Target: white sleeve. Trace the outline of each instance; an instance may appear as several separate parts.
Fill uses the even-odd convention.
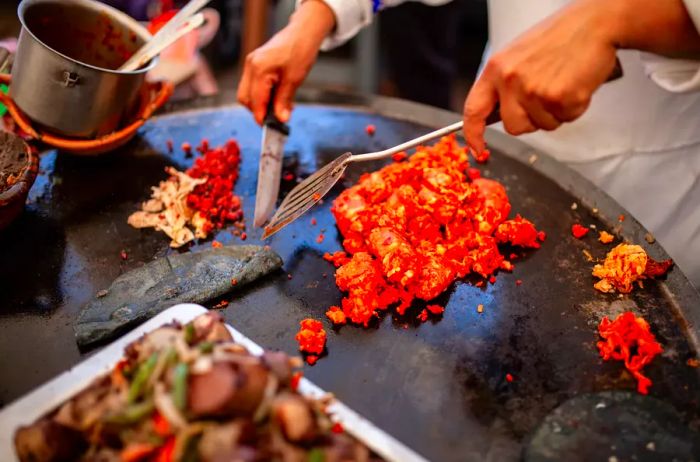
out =
[[[672,59],[646,53],[642,53],[642,58],[647,75],[658,85],[662,88],[670,92],[679,93],[691,92],[700,90],[700,60]],[[700,0],[683,0],[687,11],[697,30],[700,32]]]
[[[372,0],[323,0],[331,9],[335,16],[336,22],[336,26],[332,34],[325,39],[321,46],[321,50],[326,51],[342,45],[357,34],[362,28],[370,24],[373,18],[373,11]],[[305,0],[297,0],[297,9],[300,4]]]
[[[360,30],[371,23],[376,12],[375,9],[382,9],[398,5],[408,0],[323,0],[331,9],[335,16],[336,22],[336,26],[332,34],[324,40],[320,50],[327,51],[343,44],[358,34]],[[453,0],[416,0],[428,5],[435,6],[443,5]],[[296,0],[297,8],[305,0]]]

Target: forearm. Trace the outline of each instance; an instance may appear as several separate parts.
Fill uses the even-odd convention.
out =
[[[307,0],[302,2],[292,15],[290,19],[288,27],[294,28],[298,28],[303,31],[305,35],[319,46],[323,41],[334,29],[336,25],[336,20],[334,12],[326,3],[321,0]]]
[[[700,54],[700,35],[683,1],[676,0],[594,0],[599,4],[603,14],[609,16],[601,20],[608,25],[602,26],[608,30],[610,39],[616,48],[640,50],[668,56],[695,55]]]

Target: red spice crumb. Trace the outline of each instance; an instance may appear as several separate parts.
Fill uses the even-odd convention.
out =
[[[320,321],[309,318],[300,321],[300,329],[295,338],[299,344],[299,349],[301,352],[308,353],[307,360],[309,364],[315,363],[318,357],[324,350],[326,341],[326,333]],[[312,355],[314,355],[312,360]]]
[[[495,283],[497,279],[494,275],[490,276],[489,281],[491,284],[495,284]]]
[[[572,230],[572,234],[575,238],[580,239],[584,237],[590,230],[590,229],[581,225],[577,223],[573,225],[572,224],[571,232]]]
[[[288,280],[291,280],[292,279],[292,275],[290,274],[287,275]]]
[[[641,317],[636,317],[633,312],[628,311],[621,314],[614,320],[610,321],[607,316],[602,319],[598,328],[599,334],[604,340],[596,343],[603,360],[614,359],[624,361],[626,369],[637,379],[637,391],[641,394],[647,394],[652,381],[641,373],[642,369],[652,361],[654,357],[663,351],[662,346],[658,343],[647,322]]]
[[[292,376],[290,380],[290,388],[294,391],[298,390],[299,383],[302,377],[303,377],[303,373],[299,371],[296,371]]]
[[[426,308],[430,313],[437,315],[444,313],[445,309],[445,308],[439,305],[438,305],[432,304],[434,305],[427,305]]]
[[[327,261],[333,263],[335,267],[339,267],[347,263],[352,259],[343,251],[338,251],[332,254],[326,252],[322,257]]]
[[[120,258],[125,261],[128,259],[128,255],[126,251],[125,250],[121,250],[120,253]]]
[[[166,142],[167,149],[169,153],[172,153],[174,149],[173,141],[171,139],[167,139]]]
[[[483,304],[479,304],[477,307],[477,311],[478,313],[482,313],[484,309],[484,308]]]
[[[336,306],[331,306],[328,311],[324,314],[332,321],[334,325],[341,325],[346,324],[347,320],[346,316],[340,307]]]
[[[231,281],[231,285],[235,286],[236,284],[237,286],[238,282],[236,278],[232,278]]]
[[[537,236],[540,241],[543,242],[545,241],[546,237],[546,233],[543,231],[539,231]]]
[[[209,144],[208,139],[205,138],[201,140],[200,144],[197,149],[202,154],[209,151]]]
[[[477,162],[482,164],[487,162],[490,157],[490,150],[486,149],[479,154],[473,153],[475,154],[473,154],[476,161]]]
[[[246,240],[247,238],[247,233],[243,232],[242,232],[240,236],[241,241],[242,240]]]
[[[611,234],[603,230],[599,232],[599,237],[598,239],[601,243],[606,244],[610,243],[614,240],[614,236]]]
[[[218,241],[214,240],[213,242],[212,240],[212,247],[215,248],[219,248],[223,247],[223,244]]]
[[[509,382],[509,383],[514,381],[514,377],[509,373],[507,373],[505,377],[507,382]]]
[[[514,253],[511,253],[509,257],[509,260],[513,260],[517,259],[518,255]]]
[[[321,199],[321,195],[318,193],[314,193],[312,196],[313,200],[318,201]]]
[[[311,219],[311,224],[312,226],[316,226],[317,224],[317,220],[314,218]]]
[[[225,300],[220,301],[220,302],[213,306],[214,309],[220,309],[224,308],[229,305],[229,301]]]
[[[696,368],[700,367],[700,361],[696,358],[689,358],[686,362],[687,365],[691,367]]]
[[[406,153],[402,151],[393,155],[392,158],[394,162],[401,162],[407,159],[407,157],[408,157]]]
[[[306,358],[306,362],[310,365],[315,365],[315,364],[318,360],[318,356],[312,355],[307,355]]]
[[[339,422],[335,422],[337,423],[334,423],[331,429],[332,432],[338,434],[343,433],[344,431],[344,427]]]
[[[325,237],[324,234],[319,234],[316,239],[316,242],[320,244],[324,241]]]
[[[184,142],[181,146],[181,149],[187,154],[191,153],[191,146],[188,142]]]
[[[468,168],[467,171],[467,176],[470,180],[474,180],[479,178],[481,177],[481,173],[478,169],[474,168]]]
[[[625,216],[624,214],[620,214],[618,218],[618,219],[619,222],[623,222],[625,220]]]
[[[476,288],[477,287],[482,287],[484,285],[484,281],[482,280],[480,280],[475,283]]]
[[[375,134],[376,130],[376,129],[375,125],[371,124],[368,124],[365,128],[366,133],[370,136],[372,136]]]
[[[293,173],[289,172],[288,172],[283,175],[283,180],[289,182],[293,181],[295,179],[295,175]]]
[[[428,317],[428,313],[426,309],[423,309],[417,317],[421,322],[423,322],[427,321]]]
[[[521,279],[517,279],[515,282],[517,286],[518,286],[522,285],[522,281]]]
[[[514,268],[514,266],[510,261],[506,260],[505,260],[501,263],[500,268],[505,271],[512,272]]]

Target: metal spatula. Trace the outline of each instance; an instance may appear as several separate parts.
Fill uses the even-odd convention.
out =
[[[429,141],[452,133],[461,130],[464,122],[461,121],[388,149],[381,151],[356,155],[346,152],[307,178],[290,191],[269,223],[264,229],[263,238],[267,238],[301,216],[330,191],[341,177],[350,163],[383,159],[405,150],[412,148]]]

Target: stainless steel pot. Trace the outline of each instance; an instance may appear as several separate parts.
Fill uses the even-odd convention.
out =
[[[23,25],[13,66],[10,94],[19,108],[32,120],[50,131],[69,137],[92,138],[114,131],[133,110],[147,72],[155,65],[154,61],[134,72],[119,72],[115,70],[134,52],[151,37],[150,33],[136,21],[116,9],[92,0],[23,0],[18,9],[18,16]]]

